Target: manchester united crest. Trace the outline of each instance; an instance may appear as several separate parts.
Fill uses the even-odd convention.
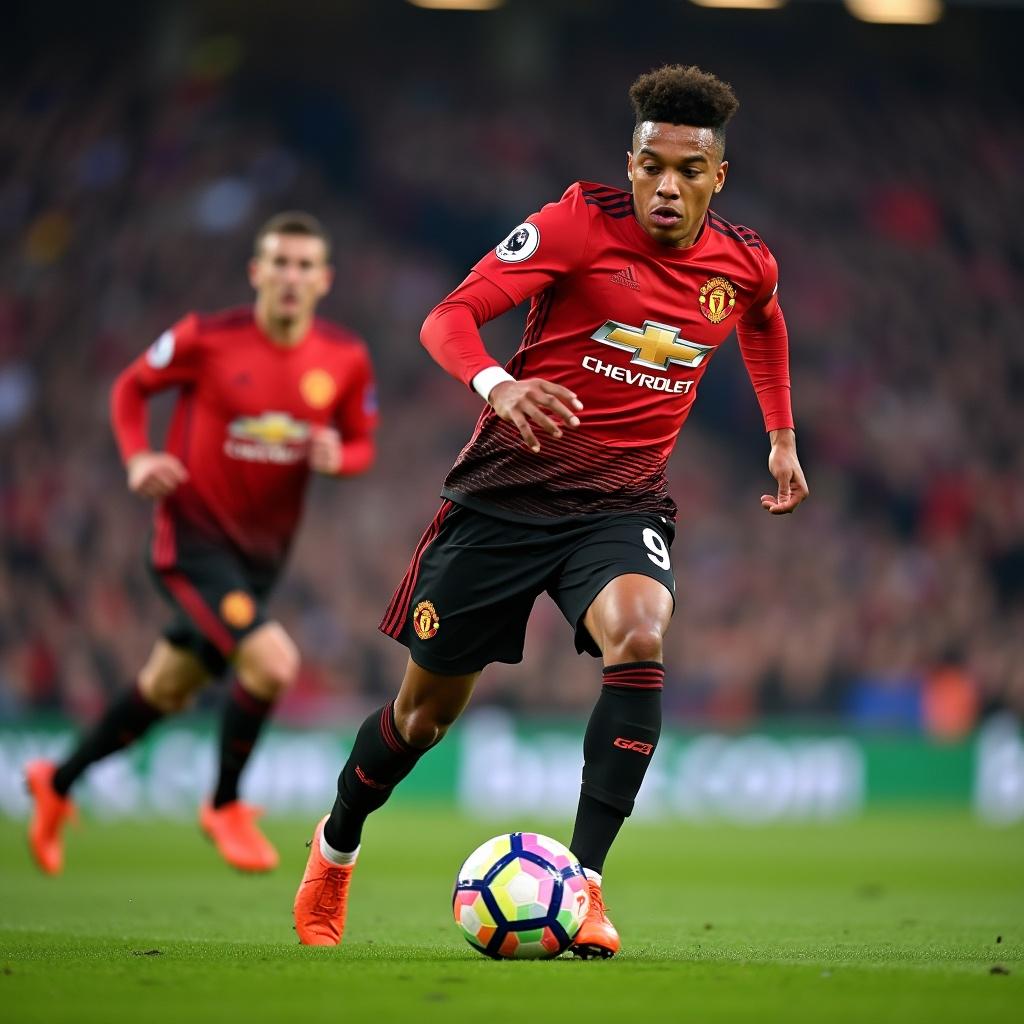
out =
[[[234,590],[225,594],[220,603],[220,616],[230,626],[236,629],[245,629],[254,621],[256,613],[255,603],[250,595],[244,591]]]
[[[299,385],[301,393],[307,404],[316,409],[322,409],[328,406],[333,400],[337,392],[337,386],[335,380],[327,371],[318,368],[310,370],[303,375]]]
[[[412,619],[415,632],[419,639],[424,640],[431,639],[438,632],[440,623],[435,607],[429,600],[418,602],[413,611]]]
[[[699,297],[699,302],[702,314],[713,324],[718,324],[731,314],[736,304],[736,287],[726,278],[719,275],[710,279],[700,288]]]

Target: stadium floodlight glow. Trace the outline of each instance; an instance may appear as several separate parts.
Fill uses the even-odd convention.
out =
[[[756,10],[768,10],[780,8],[786,4],[788,0],[691,0],[692,3],[698,6],[709,8]]]
[[[504,5],[505,0],[407,0],[411,5],[421,8],[439,10],[462,10],[481,11],[494,10]]]
[[[844,0],[845,5],[850,13],[860,20],[873,23],[919,25],[931,24],[939,20],[943,12],[941,0]]]

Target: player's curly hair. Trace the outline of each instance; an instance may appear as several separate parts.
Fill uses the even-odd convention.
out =
[[[726,125],[739,108],[739,103],[730,85],[696,66],[666,65],[637,77],[628,92],[636,115],[636,127],[647,121],[712,128],[720,144],[724,147]]]

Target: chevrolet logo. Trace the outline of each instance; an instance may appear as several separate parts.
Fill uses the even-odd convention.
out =
[[[592,335],[592,339],[632,353],[631,362],[652,369],[667,370],[672,363],[691,368],[699,366],[707,354],[713,350],[713,346],[702,345],[682,339],[678,328],[645,320],[642,329],[614,321],[608,321]]]
[[[295,420],[287,413],[268,411],[257,417],[239,417],[229,425],[229,432],[232,437],[252,441],[258,441],[268,444],[297,443],[305,441],[309,437],[310,429],[307,423]]]

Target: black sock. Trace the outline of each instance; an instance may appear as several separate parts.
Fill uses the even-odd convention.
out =
[[[428,748],[420,749],[410,746],[400,735],[395,722],[393,701],[371,714],[360,727],[350,755],[338,778],[338,794],[330,816],[324,827],[324,836],[329,846],[340,852],[352,852],[360,843],[362,828],[367,816],[385,803],[396,785],[405,778]]]
[[[634,662],[605,668],[602,692],[588,723],[584,741],[584,766],[580,800],[570,848],[584,867],[597,872],[603,871],[604,860],[625,819],[630,814],[660,734],[664,668],[659,662]]]
[[[265,701],[250,693],[235,678],[229,692],[222,722],[219,753],[220,758],[218,779],[212,800],[212,807],[217,808],[238,799],[239,778],[249,758],[260,733],[274,706],[274,701]]]
[[[66,795],[73,783],[89,765],[132,743],[146,732],[153,723],[163,717],[163,712],[147,702],[136,684],[132,689],[114,700],[94,728],[82,738],[73,753],[57,768],[53,778],[53,787],[61,796]]]

